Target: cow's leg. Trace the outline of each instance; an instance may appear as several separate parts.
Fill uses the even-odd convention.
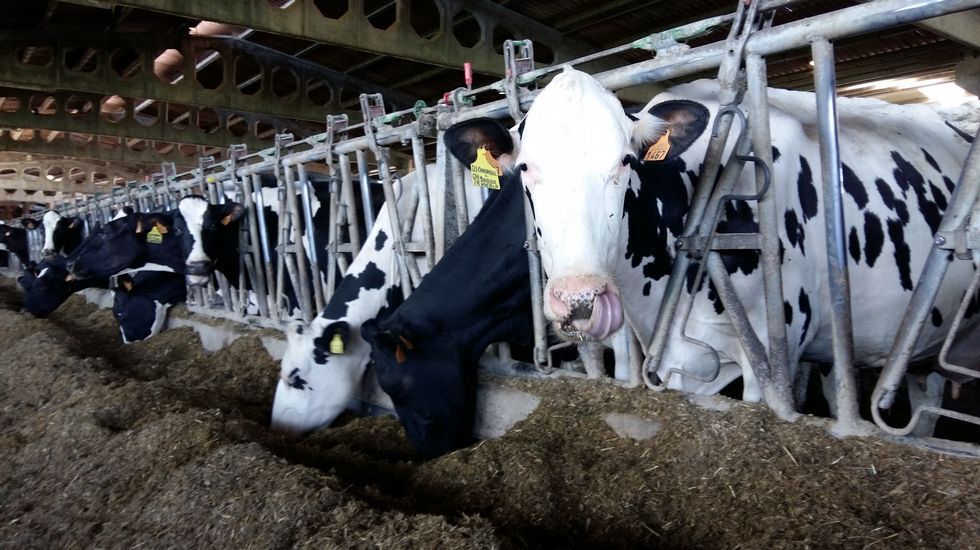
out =
[[[906,379],[910,404],[910,410],[913,414],[919,406],[927,406],[940,407],[942,402],[945,379],[937,373],[933,372],[926,376],[906,374]],[[937,415],[929,413],[922,413],[910,435],[916,437],[932,437],[938,419]]]
[[[597,342],[582,342],[578,344],[580,356],[584,364],[587,377],[591,379],[597,379],[605,376],[605,370],[603,354],[605,348],[604,344]]]
[[[834,369],[829,367],[821,366],[820,376],[823,394],[827,403],[829,412],[832,418],[837,418],[836,390]]]

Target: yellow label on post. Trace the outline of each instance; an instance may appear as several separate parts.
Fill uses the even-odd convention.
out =
[[[158,226],[154,226],[147,234],[146,241],[147,243],[158,244],[162,243],[163,237],[161,232]]]
[[[499,176],[502,175],[499,165],[489,152],[484,147],[480,147],[477,151],[477,156],[475,162],[470,167],[473,183],[476,187],[483,187],[498,190],[500,189],[500,181]]]
[[[671,146],[669,140],[670,130],[667,130],[661,137],[659,140],[649,147],[643,159],[645,161],[660,161],[665,159]]]
[[[344,343],[341,334],[335,333],[330,342],[329,346],[329,350],[331,354],[344,354]]]

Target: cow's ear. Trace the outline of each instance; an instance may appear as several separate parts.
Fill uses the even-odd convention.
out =
[[[116,290],[122,290],[128,293],[132,292],[135,288],[135,281],[131,275],[127,274],[123,274],[118,276],[116,280],[117,283]]]
[[[337,321],[326,326],[320,336],[314,339],[314,347],[323,352],[333,355],[340,355],[346,353],[350,339],[350,325],[345,321]]]
[[[21,221],[23,227],[29,230],[34,230],[39,226],[39,222],[32,218],[28,218],[24,217]]]
[[[638,158],[649,161],[669,160],[685,152],[704,131],[711,115],[703,104],[687,100],[672,100],[656,104],[640,116],[638,121],[634,123],[632,135],[633,146]]]
[[[444,142],[454,157],[466,166],[470,165],[476,160],[478,147],[485,147],[504,169],[513,167],[515,154],[515,139],[507,129],[497,121],[489,118],[478,118],[458,123],[449,128],[444,135]]]
[[[240,219],[244,212],[244,207],[242,204],[235,202],[230,202],[220,205],[216,205],[216,217],[222,225],[226,226]]]

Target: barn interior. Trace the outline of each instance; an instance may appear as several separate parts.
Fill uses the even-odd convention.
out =
[[[570,377],[557,380],[483,373],[480,394],[500,410],[486,411],[479,444],[430,461],[418,456],[392,416],[373,416],[391,402],[375,395],[331,427],[298,440],[267,429],[284,341],[280,321],[235,323],[193,308],[172,308],[169,330],[144,342],[122,346],[104,293],[73,297],[49,319],[26,318],[14,283],[0,281],[0,461],[10,466],[0,477],[0,538],[17,547],[313,547],[458,548],[721,547],[973,548],[980,539],[980,476],[975,445],[932,439],[910,443],[898,437],[833,437],[827,418],[784,423],[764,407],[723,398],[703,399]],[[352,126],[363,121],[362,94],[381,94],[387,114],[445,104],[461,89],[482,90],[476,104],[505,97],[494,88],[505,76],[505,40],[532,40],[535,69],[624,46],[619,52],[581,66],[593,74],[671,54],[663,32],[734,13],[735,1],[347,0],[7,0],[0,3],[0,220],[15,226],[23,218],[152,185],[242,155],[277,148],[277,136],[310,141],[327,132],[327,117],[346,114]],[[980,118],[980,7],[833,41],[838,96],[931,105],[972,135]],[[808,46],[766,56],[771,87],[814,91],[814,59]],[[768,0],[776,26],[868,3],[842,0]],[[719,74],[714,68],[617,91],[626,108],[639,106],[667,86]],[[404,175],[417,166],[410,142],[391,143],[391,170]],[[724,41],[729,27],[722,21],[681,40],[691,48]],[[438,156],[435,135],[424,135],[424,159],[432,163]],[[939,438],[964,426],[975,443],[976,429],[943,419]],[[381,167],[370,158],[372,181],[381,188]],[[330,173],[326,163],[308,162],[309,173]],[[858,380],[869,393],[875,380]]]

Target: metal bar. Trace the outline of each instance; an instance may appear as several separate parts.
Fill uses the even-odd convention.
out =
[[[534,358],[535,364],[539,369],[550,368],[551,359],[547,338],[547,328],[543,310],[543,303],[544,283],[540,255],[537,245],[534,219],[530,204],[525,197],[524,206],[526,237],[525,246],[527,253],[529,265],[529,279],[531,299],[534,345]]]
[[[357,252],[359,252],[363,244],[361,233],[358,221],[357,202],[355,196],[352,176],[342,181],[339,198],[341,208],[338,221],[342,227],[347,226],[349,238],[352,244],[355,256]],[[374,224],[373,203],[369,198],[367,203],[363,202],[364,198],[362,196],[362,205],[367,204],[370,209],[372,224]],[[345,168],[349,175],[350,168],[348,163]],[[365,231],[370,232],[370,227],[366,227]]]
[[[309,255],[311,275],[313,279],[314,298],[316,311],[322,311],[325,305],[319,257],[319,251],[316,246],[315,229],[313,218],[310,189],[310,185],[304,164],[297,164],[297,170],[303,207],[303,213],[307,229],[306,236],[306,244]],[[321,204],[320,208],[327,206]]]
[[[412,137],[413,160],[415,165],[415,184],[419,194],[419,206],[421,215],[422,237],[425,247],[425,256],[431,269],[435,262],[435,253],[434,232],[426,162],[425,155],[424,143],[421,137]]]
[[[827,39],[816,39],[812,44],[819,136],[828,269],[833,345],[836,400],[837,404],[837,429],[846,432],[855,429],[860,418],[853,361],[853,331],[851,314],[844,215],[843,207],[841,166],[838,139],[838,122],[836,108],[836,84],[833,47]]]
[[[455,215],[458,234],[456,235],[461,235],[467,228],[469,224],[469,220],[468,207],[466,197],[466,187],[464,175],[464,166],[454,157],[450,156],[449,159],[452,169],[452,179],[451,181],[454,193],[455,205]]]
[[[388,148],[378,148],[376,154],[382,179],[385,201],[388,205],[388,210],[392,243],[396,256],[396,261],[400,275],[402,292],[406,300],[411,294],[411,281],[402,240],[397,203],[397,199],[394,192],[387,160]]]
[[[371,196],[366,153],[365,149],[356,149],[355,156],[358,167],[358,175],[362,198],[362,205],[365,224],[365,230],[370,233],[375,222],[373,206]]]
[[[941,285],[949,264],[946,257],[950,252],[941,248],[942,243],[934,241],[934,245],[925,261],[922,273],[917,282],[888,358],[887,363],[880,376],[872,396],[872,414],[877,425],[888,432],[887,424],[881,418],[879,408],[890,408],[899,385],[914,351],[914,347],[928,318],[933,303]],[[970,149],[961,174],[939,226],[939,232],[953,231],[966,224],[980,192],[980,139],[976,139]]]
[[[314,304],[310,278],[306,275],[318,276],[318,273],[309,271],[308,260],[304,247],[302,231],[299,222],[301,215],[297,201],[296,182],[292,167],[287,165],[282,167],[285,177],[285,208],[280,217],[287,221],[292,233],[291,244],[287,240],[281,253],[288,254],[290,249],[295,250],[295,274],[293,274],[293,289],[298,295],[300,305],[303,318],[306,322],[312,322],[314,313]],[[307,230],[312,236],[312,216],[307,223]],[[306,182],[302,182],[304,188]]]
[[[243,200],[248,221],[248,249],[252,256],[252,270],[249,274],[256,297],[261,317],[271,317],[268,288],[274,279],[267,278],[267,272],[263,270],[264,260],[263,248],[267,245],[264,218],[259,212],[255,200],[256,196],[261,197],[261,190],[256,194],[254,184],[259,183],[259,175],[251,174],[243,174],[241,179],[243,192]],[[247,303],[247,297],[244,284],[240,284],[239,288],[242,293],[241,299],[244,308]]]
[[[759,231],[761,235],[761,257],[767,317],[768,355],[773,382],[776,388],[787,393],[784,397],[792,402],[789,356],[785,320],[781,265],[779,256],[778,219],[776,199],[774,191],[762,195],[758,202]],[[746,60],[747,97],[750,111],[750,126],[754,155],[770,168],[773,163],[771,141],[766,67],[765,60],[757,55],[749,55]],[[756,190],[761,193],[767,183],[765,171],[757,165],[756,170]]]

